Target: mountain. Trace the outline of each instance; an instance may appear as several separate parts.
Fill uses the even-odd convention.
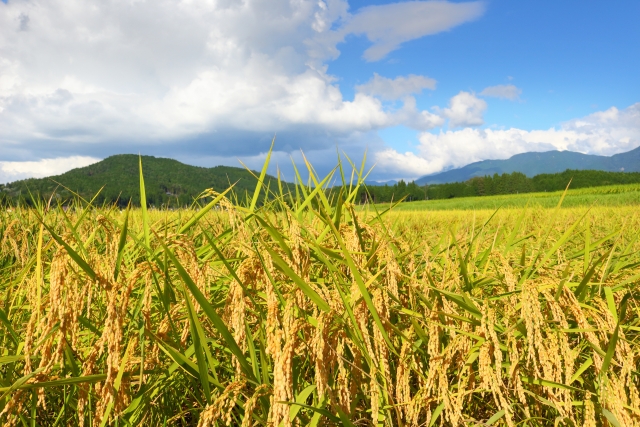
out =
[[[22,180],[0,186],[0,200],[3,194],[14,200],[18,198],[29,201],[31,194],[48,198],[55,189],[58,199],[67,199],[72,197],[72,193],[63,187],[74,191],[86,198],[91,198],[104,186],[103,190],[96,199],[97,204],[118,202],[122,207],[131,200],[134,205],[140,200],[138,155],[123,154],[109,157],[99,162],[85,167],[74,169],[60,175],[46,178]],[[208,188],[221,192],[237,181],[233,191],[243,198],[246,192],[252,196],[257,180],[247,170],[235,167],[219,166],[208,168],[187,165],[172,159],[142,156],[142,161],[146,195],[149,205],[156,206],[167,204],[174,206],[188,205],[203,191]],[[278,188],[274,177],[268,176],[265,184],[270,183],[272,189]]]
[[[415,182],[420,185],[459,182],[464,182],[474,177],[515,172],[520,172],[530,177],[541,174],[559,173],[568,169],[577,170],[597,170],[615,172],[623,171],[628,172],[640,172],[640,147],[630,151],[610,156],[590,155],[568,151],[530,152],[515,155],[505,160],[488,160],[476,162],[460,168],[421,177]]]

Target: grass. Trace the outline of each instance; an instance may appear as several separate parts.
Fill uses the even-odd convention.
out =
[[[164,426],[285,426],[459,426],[629,426],[640,425],[638,282],[640,278],[640,218],[634,207],[544,208],[435,212],[363,212],[354,206],[358,183],[346,182],[328,196],[320,189],[331,177],[321,180],[309,168],[313,185],[296,187],[294,196],[275,190],[274,198],[261,205],[260,176],[254,197],[241,204],[214,193],[214,200],[199,210],[178,211],[99,209],[80,199],[71,211],[54,206],[0,212],[0,419],[5,425]],[[141,202],[145,207],[141,166]]]
[[[500,208],[523,208],[528,205],[544,208],[554,208],[564,192],[547,192],[475,197],[409,202],[399,204],[395,209],[404,211],[409,210],[494,210]],[[624,185],[618,185],[577,189],[570,189],[567,193],[562,205],[565,208],[589,206],[640,206],[640,184],[628,184]],[[386,206],[382,203],[380,209]]]

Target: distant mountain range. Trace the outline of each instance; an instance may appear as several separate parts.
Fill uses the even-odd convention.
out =
[[[123,154],[109,157],[92,165],[71,170],[63,174],[46,178],[22,180],[0,186],[0,199],[4,196],[13,199],[21,198],[28,201],[31,194],[47,198],[54,192],[64,200],[73,196],[65,187],[88,199],[94,196],[104,186],[96,201],[97,204],[118,202],[121,206],[131,201],[135,206],[140,201],[139,182],[139,156],[131,154]],[[247,170],[235,167],[219,166],[209,168],[187,165],[173,159],[142,156],[142,160],[145,183],[145,191],[148,203],[155,206],[166,204],[175,206],[189,204],[205,189],[212,188],[219,192],[225,190],[232,184],[236,183],[234,190],[239,197],[244,197],[246,192],[252,196],[257,180]],[[274,178],[268,175],[265,183],[270,183],[272,190],[278,189]]]
[[[486,160],[473,163],[463,167],[435,174],[424,176],[415,181],[418,185],[431,184],[437,184],[466,181],[474,177],[515,172],[520,172],[530,177],[541,174],[554,173],[559,173],[568,169],[577,170],[597,170],[613,172],[640,172],[640,147],[630,151],[610,156],[590,155],[568,151],[530,152],[515,155],[505,160]]]
[[[118,202],[122,207],[130,201],[135,205],[140,201],[139,184],[138,155],[123,154],[109,157],[97,163],[81,168],[74,169],[60,175],[46,178],[22,180],[0,186],[0,201],[4,198],[30,200],[32,194],[47,198],[55,191],[59,199],[68,199],[73,196],[72,191],[90,199],[104,187],[96,200],[97,204]],[[464,167],[422,177],[414,182],[419,185],[464,182],[475,177],[507,173],[520,172],[530,177],[542,174],[560,173],[569,170],[592,170],[612,172],[640,172],[640,147],[630,151],[610,156],[589,155],[568,151],[531,152],[516,155],[506,160],[488,160],[472,163]],[[149,204],[156,206],[164,205],[183,206],[190,203],[204,190],[210,188],[220,192],[228,188],[230,184],[236,183],[234,189],[235,195],[243,198],[255,190],[256,178],[248,171],[238,167],[218,166],[210,168],[187,165],[172,159],[142,156],[147,199]],[[393,186],[396,181],[378,182],[366,181],[367,186]],[[274,177],[267,176],[266,183],[274,190],[278,187]]]

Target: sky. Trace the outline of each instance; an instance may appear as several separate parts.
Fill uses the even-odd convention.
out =
[[[301,164],[304,156],[322,176],[336,166],[338,153],[360,164],[365,155],[373,180],[412,179],[486,159],[500,159],[528,151],[569,150],[608,156],[640,147],[640,2],[636,0],[442,1],[282,0],[0,0],[0,183],[31,177],[47,176],[84,166],[114,154],[132,153],[174,158],[189,164],[209,167],[221,164],[259,169],[275,135],[272,172],[279,167],[285,179],[293,179],[291,161]]]

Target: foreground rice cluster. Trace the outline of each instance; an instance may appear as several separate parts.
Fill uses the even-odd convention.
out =
[[[85,204],[69,211],[57,208],[0,212],[0,422],[15,425],[113,425],[362,426],[501,425],[640,426],[638,311],[636,285],[640,279],[640,218],[630,209],[511,210],[492,212],[380,213],[356,210],[352,204],[357,189],[347,186],[328,196],[316,186],[298,188],[298,198],[278,198],[258,208],[259,187],[250,203],[232,203],[221,195],[200,211],[159,212],[96,209]]]

